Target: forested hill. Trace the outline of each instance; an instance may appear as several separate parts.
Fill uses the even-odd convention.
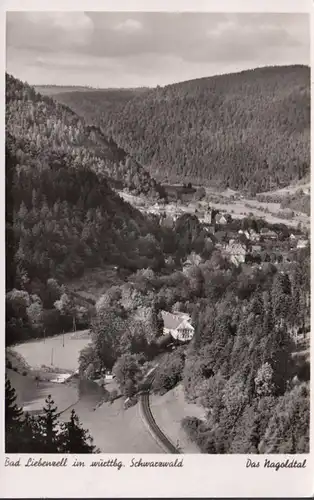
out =
[[[6,165],[6,213],[7,289],[24,287],[26,281],[32,294],[35,286],[34,282],[45,283],[48,278],[55,278],[64,283],[69,279],[82,274],[86,268],[101,266],[106,263],[116,264],[132,269],[159,266],[163,259],[159,245],[151,233],[155,230],[143,215],[115,194],[104,177],[97,174],[97,158],[89,149],[82,122],[63,107],[43,98],[31,88],[8,76],[7,99]]]
[[[160,180],[170,182],[185,182],[237,189],[247,189],[258,192],[285,186],[309,172],[310,156],[310,67],[297,65],[281,67],[267,67],[233,74],[204,78],[156,88],[130,99],[121,100],[110,106],[102,104],[102,99],[94,100],[94,121],[101,124],[102,129]],[[83,115],[92,116],[90,94],[63,94],[63,102],[67,102]]]
[[[79,117],[69,108],[58,103],[48,96],[43,96],[35,91],[32,87],[6,74],[6,123],[7,131],[17,139],[26,139],[29,143],[32,150],[45,149],[58,154],[67,154],[75,164],[87,165],[96,172],[99,177],[107,177],[111,186],[120,188],[127,187],[136,194],[143,193],[147,195],[159,197],[163,191],[160,185],[151,178],[150,174],[120,148],[116,144],[112,139],[108,140],[97,127],[86,125],[84,119]]]
[[[149,88],[142,87],[140,88],[128,89],[120,88],[116,89],[84,90],[76,88],[71,90],[67,89],[62,92],[57,92],[52,89],[46,89],[47,95],[51,95],[59,102],[68,106],[76,113],[81,116],[84,116],[85,121],[89,124],[93,124],[99,127],[106,123],[108,115],[115,112],[119,106],[122,106],[132,99],[138,96],[144,97],[150,90]]]

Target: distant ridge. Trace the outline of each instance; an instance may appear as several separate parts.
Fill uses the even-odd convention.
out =
[[[281,188],[308,175],[310,167],[310,67],[301,65],[287,66],[272,66],[196,79],[146,90],[140,93],[134,91],[89,93],[73,92],[60,94],[56,98],[99,127],[144,166],[161,182],[172,183],[190,182],[194,184],[260,192]]]

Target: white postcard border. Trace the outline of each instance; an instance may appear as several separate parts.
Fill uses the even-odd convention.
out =
[[[74,455],[68,455],[68,467],[5,467],[5,456],[15,461],[21,458],[21,464],[26,463],[29,457],[40,458],[35,455],[5,455],[4,450],[4,405],[1,404],[1,421],[0,494],[2,498],[52,497],[57,498],[92,497],[144,497],[182,497],[309,497],[314,495],[313,419],[311,417],[311,453],[307,455],[286,456],[276,455],[181,455],[183,467],[172,468],[158,467],[132,467],[128,466],[132,459],[147,461],[170,461],[176,458],[170,455],[106,455],[102,454],[98,457],[121,460],[126,466],[119,470],[115,467],[99,468],[92,468],[88,466],[96,456],[82,455],[75,458],[85,462],[85,467],[73,467]],[[5,129],[4,122],[5,110],[4,106],[5,46],[5,11],[12,10],[63,11],[97,10],[120,11],[197,11],[228,12],[313,12],[313,2],[305,0],[264,0],[259,2],[250,0],[174,0],[170,2],[166,0],[88,0],[55,0],[50,3],[39,0],[3,0],[1,4],[0,24],[1,40],[2,91],[0,95],[1,117],[1,133],[0,150],[3,180],[1,184],[1,203],[4,208],[4,145]],[[275,462],[283,462],[290,458],[302,462],[306,459],[306,467],[292,469],[286,468],[276,469],[264,467],[265,459]],[[1,313],[3,329],[0,365],[2,402],[4,400],[4,377],[5,365],[4,342],[4,300],[1,300]],[[1,280],[4,298],[5,268],[5,241],[1,238]],[[255,462],[260,462],[260,468],[246,467],[248,457]],[[42,455],[43,460],[60,460],[60,456]],[[311,402],[313,408],[313,380],[311,380]],[[4,236],[4,217],[1,216],[1,229]],[[314,33],[313,15],[311,17],[312,33]],[[311,42],[311,53],[313,58],[313,36]],[[313,345],[311,345],[311,361],[313,353]],[[311,89],[313,85],[311,77]]]

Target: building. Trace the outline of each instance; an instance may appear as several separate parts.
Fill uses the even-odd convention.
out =
[[[166,311],[161,312],[164,323],[163,334],[167,336],[167,335],[171,334],[172,338],[181,342],[185,342],[189,341],[193,338],[194,332],[194,328],[191,324],[191,320],[189,315],[182,313],[170,313]]]
[[[304,239],[300,239],[297,244],[297,248],[299,249],[306,248],[308,246],[309,242],[309,241]]]
[[[224,225],[228,223],[230,220],[230,216],[223,214],[217,214],[215,218],[215,222],[220,225]]]
[[[245,262],[247,251],[246,247],[242,244],[237,242],[234,240],[230,240],[228,244],[226,245],[224,249],[224,253],[229,257],[231,262],[235,265],[237,266]]]
[[[267,228],[262,228],[260,232],[261,236],[263,236],[265,238],[273,239],[277,239],[277,237],[278,237],[276,232]]]

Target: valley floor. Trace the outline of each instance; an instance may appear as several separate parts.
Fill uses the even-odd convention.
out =
[[[17,401],[26,411],[37,412],[43,408],[46,398],[50,393],[61,413],[60,418],[63,422],[69,420],[72,407],[76,411],[84,428],[89,430],[96,446],[104,453],[164,453],[164,451],[152,435],[143,419],[139,404],[124,410],[124,398],[117,399],[112,403],[104,403],[98,406],[101,396],[95,383],[86,381],[83,385],[74,379],[65,383],[53,383],[49,380],[56,374],[45,372],[41,373],[41,380],[37,382],[34,376],[35,371],[25,376],[11,369],[7,369],[7,374],[17,393]],[[51,371],[61,368],[73,372],[78,368],[78,358],[79,352],[89,341],[89,336],[87,331],[64,334],[64,347],[63,345],[63,335],[39,340],[33,340],[16,346],[12,349],[25,359],[26,364],[33,370],[37,370],[43,365],[50,366],[52,348],[54,352],[54,366]],[[181,420],[186,416],[196,416],[202,419],[203,413],[201,408],[185,401],[182,387],[178,386],[164,395],[150,395],[151,410],[157,424],[173,443],[178,445],[183,453],[200,453],[196,445],[190,442],[181,426]]]

